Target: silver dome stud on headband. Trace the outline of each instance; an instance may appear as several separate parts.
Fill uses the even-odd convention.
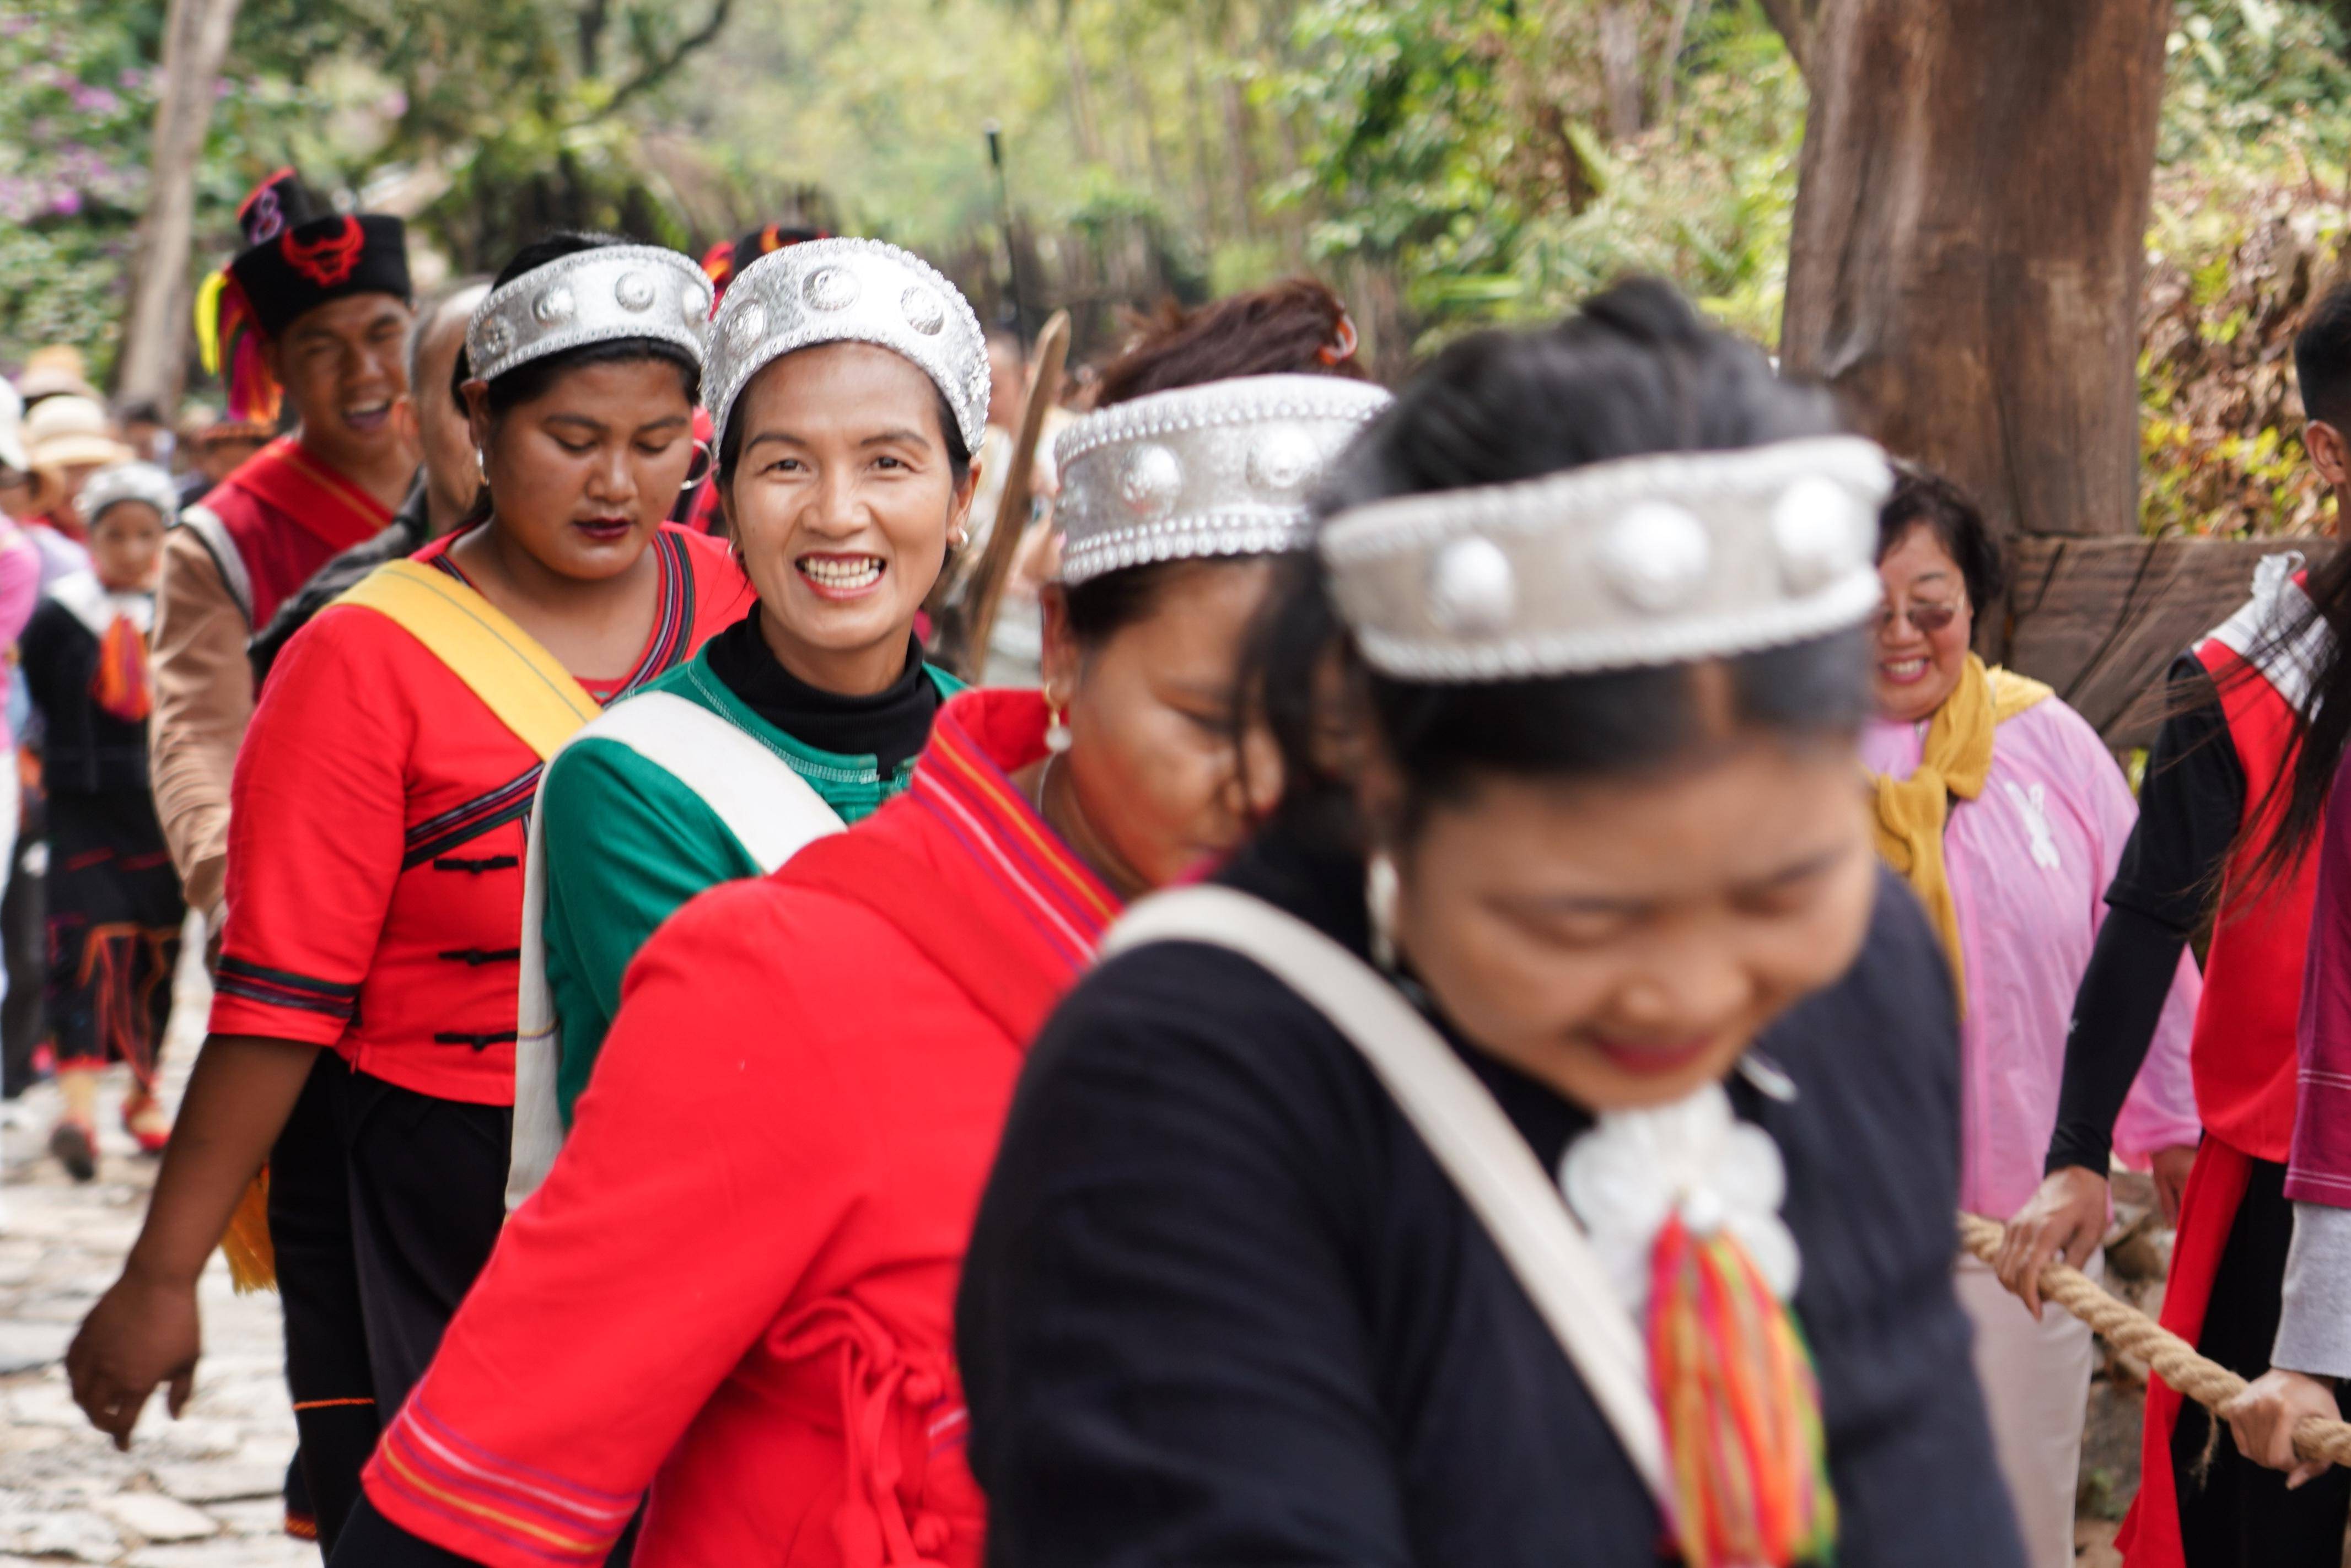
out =
[[[803,242],[759,256],[731,280],[718,310],[705,384],[705,402],[716,425],[715,445],[721,446],[737,402],[753,376],[770,362],[802,349],[832,342],[861,341],[893,350],[924,371],[944,395],[967,454],[977,455],[986,434],[990,375],[986,343],[976,312],[950,282],[918,256],[871,238],[831,238]]]
[[[1883,452],[1863,439],[1838,435],[1732,451],[1667,454],[1615,460],[1513,484],[1409,495],[1355,508],[1329,519],[1317,538],[1340,612],[1371,666],[1399,680],[1474,682],[1565,674],[1735,656],[1857,625],[1876,607],[1883,592],[1874,562],[1877,511],[1893,485]]]
[[[685,350],[699,365],[707,341],[711,285],[696,265],[680,253],[652,246],[623,245],[597,247],[559,256],[492,291],[471,316],[466,335],[467,361],[472,376],[486,382],[533,360],[594,342],[636,338],[666,342]]]
[[[1165,559],[1286,552],[1304,549],[1312,536],[1311,493],[1330,461],[1391,399],[1375,384],[1328,376],[1277,375],[1231,379],[1143,396],[1085,417],[1066,430],[1055,446],[1061,487],[1055,512],[1064,534],[1061,579],[1072,585],[1111,570]]]

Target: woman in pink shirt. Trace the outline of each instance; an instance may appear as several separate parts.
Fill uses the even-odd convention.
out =
[[[1975,606],[1993,602],[2001,588],[1998,551],[1974,505],[1947,480],[1907,473],[1880,517],[1879,567],[1886,590],[1874,649],[1877,719],[1864,735],[1863,758],[1876,778],[1880,850],[1921,895],[1961,981],[1962,1207],[1998,1218],[2012,1213],[2037,1189],[2053,1127],[2070,1013],[2104,911],[2103,899],[2137,812],[2127,784],[2095,730],[2044,685],[1984,664],[1970,650]],[[2076,1475],[2093,1353],[2089,1328],[2062,1312],[2032,1315],[1984,1264],[1962,1260],[1958,1291],[1976,1326],[1976,1355],[2003,1469],[2034,1568],[2071,1565]],[[2199,1134],[2186,1053],[2200,984],[2192,959],[2183,956],[2151,1050],[2116,1131],[2125,1157],[2153,1160],[2159,1191],[2175,1200]]]

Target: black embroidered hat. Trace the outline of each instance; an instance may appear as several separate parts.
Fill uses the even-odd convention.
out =
[[[360,293],[386,293],[406,300],[412,293],[402,220],[385,214],[339,214],[288,168],[277,171],[250,193],[237,212],[246,246],[228,266],[208,276],[195,300],[194,315],[204,369],[225,380],[229,416],[273,427],[278,419],[281,394],[263,346],[309,309],[334,299]]]
[[[229,266],[229,274],[242,290],[264,335],[275,337],[308,310],[333,299],[358,293],[386,293],[406,300],[412,293],[402,220],[385,214],[340,214],[311,191],[292,169],[283,169],[258,186],[239,207],[238,219],[246,246]]]
[[[721,297],[738,273],[764,256],[794,245],[831,236],[820,228],[768,224],[730,242],[722,242],[711,247],[703,257],[702,267],[712,282],[715,296]]]

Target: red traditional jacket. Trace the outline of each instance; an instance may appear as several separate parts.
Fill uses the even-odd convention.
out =
[[[2255,1159],[2284,1163],[2294,1127],[2297,1071],[2296,1030],[2319,853],[2314,850],[2273,884],[2257,881],[2253,864],[2269,827],[2283,803],[2273,789],[2286,761],[2305,673],[2305,660],[2278,642],[2278,629],[2304,600],[2298,584],[2284,580],[2264,584],[2267,590],[2195,648],[2195,655],[2213,678],[2246,787],[2237,849],[2224,871],[2189,1057],[2199,1111],[2207,1133]]]
[[[383,530],[393,516],[375,497],[305,450],[293,436],[274,440],[224,479],[180,519],[204,541],[230,591],[256,629],[266,625],[281,601],[297,591],[332,557]]]
[[[664,925],[637,957],[571,1134],[545,1185],[514,1217],[421,1384],[385,1434],[363,1478],[371,1500],[393,1523],[466,1558],[502,1568],[600,1563],[650,1484],[638,1568],[979,1563],[984,1507],[964,1458],[965,1413],[951,1347],[959,1266],[1029,1038],[1090,959],[1118,904],[1035,813],[1007,776],[1044,755],[1045,705],[1035,692],[975,691],[943,708],[907,793],[846,834],[818,841],[775,875],[705,892]]]
[[[447,666],[400,625],[370,608],[329,606],[288,643],[259,701],[234,773],[225,926],[209,1028],[214,1032],[283,1039],[336,1049],[354,1068],[418,1092],[473,1103],[512,1103],[526,819],[543,768],[538,758]],[[749,608],[753,596],[723,543],[664,524],[651,547],[660,570],[656,615],[631,674],[618,681],[584,683],[604,702],[677,665]],[[417,554],[451,572],[449,535]]]

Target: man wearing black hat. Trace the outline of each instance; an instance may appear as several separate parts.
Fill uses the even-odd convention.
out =
[[[232,471],[182,518],[166,541],[151,648],[151,764],[159,818],[190,904],[220,927],[233,766],[256,700],[247,640],[327,559],[383,530],[412,482],[418,456],[394,409],[408,392],[404,347],[413,311],[402,223],[388,215],[337,214],[285,169],[256,188],[238,211],[246,247],[203,287],[195,314],[207,367],[225,380],[228,419],[289,430]],[[303,1449],[287,1477],[287,1530],[330,1542],[355,1490],[338,1480],[372,1447],[377,1421],[368,1387],[354,1283],[302,1225],[302,1206],[341,1202],[325,1178],[340,1166],[320,1155],[325,1128],[316,1109],[293,1119],[272,1156],[271,1235],[287,1329],[287,1370]]]
[[[190,901],[217,927],[223,887],[231,770],[255,698],[246,644],[254,631],[329,557],[381,531],[411,484],[418,458],[393,411],[407,391],[403,343],[413,310],[402,223],[393,216],[337,214],[285,169],[256,188],[238,212],[246,248],[204,287],[196,311],[207,364],[226,382],[229,416],[275,426],[290,412],[293,425],[186,510],[166,544],[151,655],[154,708],[152,755],[156,806]]]

